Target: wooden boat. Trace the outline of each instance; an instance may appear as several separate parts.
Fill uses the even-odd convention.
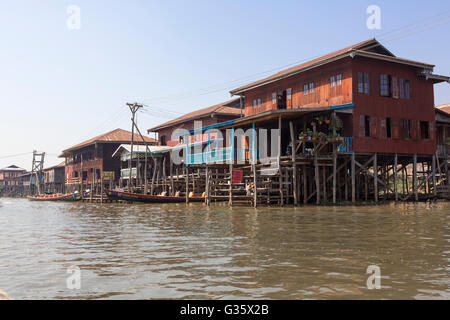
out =
[[[105,190],[106,194],[109,199],[116,200],[120,200],[136,202],[153,203],[180,203],[186,201],[186,197],[176,196],[164,196],[150,195],[131,193],[126,192],[122,191],[112,190]],[[205,200],[203,197],[195,196],[189,198],[189,202],[202,202]]]
[[[30,200],[35,201],[76,201],[81,200],[80,196],[74,193],[69,193],[71,194],[47,194],[35,196],[30,196],[26,197]]]

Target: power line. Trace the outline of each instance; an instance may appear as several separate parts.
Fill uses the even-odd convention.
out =
[[[291,63],[287,65],[256,73],[251,75],[238,78],[237,79],[194,90],[181,93],[164,96],[152,99],[152,101],[165,100],[164,102],[184,100],[192,97],[210,94],[233,88],[230,84],[241,83],[244,81],[249,81],[255,77],[287,68],[321,56],[324,54],[319,54],[312,57]],[[407,37],[430,29],[448,23],[448,21],[444,20],[449,18],[449,16],[443,17],[444,21],[443,23],[438,23],[434,20],[426,23],[433,23],[422,30],[409,32],[405,34],[401,34],[393,38],[389,38],[389,36],[401,30],[411,27],[417,27],[424,22],[434,18],[446,15],[450,12],[450,9],[437,14],[417,21],[400,27],[390,31],[381,34],[376,38],[381,39],[388,38],[388,40],[380,40],[384,42],[389,42]]]
[[[27,152],[25,153],[17,154],[5,156],[0,157],[0,159],[4,159],[11,158],[19,157],[31,154],[34,152]]]

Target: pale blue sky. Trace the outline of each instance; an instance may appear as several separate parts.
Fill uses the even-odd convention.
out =
[[[450,4],[447,0],[435,1],[241,1],[178,1],[48,0],[44,1],[2,0],[0,4],[0,31],[1,39],[0,62],[0,168],[15,163],[30,169],[31,155],[12,158],[3,157],[39,149],[48,153],[47,164],[52,165],[60,161],[56,156],[64,149],[83,140],[119,127],[130,128],[130,119],[125,102],[138,101],[155,107],[145,114],[139,114],[139,125],[142,131],[177,115],[229,99],[229,90],[245,83],[268,75],[265,71],[278,69],[289,64],[330,52],[375,36],[397,56],[434,64],[436,73],[450,76]],[[366,26],[366,8],[373,4],[381,7],[381,30],[369,30]],[[78,5],[81,10],[81,29],[70,31],[66,25],[68,5]],[[435,85],[435,104],[450,102],[450,84]],[[420,21],[412,26],[387,35],[385,33]],[[386,41],[409,34],[414,33],[404,38]],[[413,34],[431,26],[428,31]]]

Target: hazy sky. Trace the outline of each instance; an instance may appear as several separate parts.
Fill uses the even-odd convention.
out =
[[[138,101],[152,107],[138,116],[139,126],[143,130],[184,113],[229,99],[229,90],[272,73],[287,65],[330,52],[375,36],[396,55],[436,65],[435,73],[450,75],[450,4],[448,0],[436,1],[244,1],[177,1],[49,0],[43,1],[1,0],[0,5],[0,136],[0,167],[16,164],[30,169],[33,149],[47,152],[47,166],[62,161],[56,157],[62,150],[86,139],[119,127],[130,129],[130,115],[125,102]],[[381,30],[368,30],[366,8],[374,4],[381,8]],[[67,7],[76,4],[81,10],[81,27],[78,31],[67,28]],[[450,102],[450,84],[435,85],[435,104]],[[4,157],[27,152],[31,154],[15,157]]]

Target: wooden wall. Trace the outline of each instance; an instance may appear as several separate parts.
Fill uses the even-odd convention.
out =
[[[357,152],[367,152],[413,154],[434,154],[436,149],[435,138],[435,119],[433,83],[422,77],[417,76],[417,70],[408,66],[360,57],[356,57],[352,62],[353,76],[353,91],[354,115],[353,119],[354,131],[353,149]],[[380,74],[387,74],[399,78],[411,80],[410,99],[386,97],[380,96]],[[368,72],[370,76],[370,94],[358,93],[358,72]],[[402,136],[401,119],[412,120],[412,139],[406,139]],[[372,137],[364,137],[364,129],[360,126],[361,116],[371,116],[371,125]],[[420,121],[429,121],[429,140],[420,139]],[[391,118],[392,138],[387,138],[385,129],[382,125],[382,119]]]
[[[271,94],[281,92],[289,88],[292,88],[292,103],[287,105],[287,109],[295,108],[322,107],[332,106],[346,104],[352,102],[352,82],[351,59],[348,58],[323,66],[259,87],[250,90],[245,92],[245,116],[255,114],[269,110],[277,109],[277,105],[273,103]],[[342,85],[330,87],[330,76],[336,77],[338,74],[342,74]],[[314,82],[314,92],[304,95],[304,85]],[[262,101],[261,107],[253,108],[253,100],[260,98]]]

